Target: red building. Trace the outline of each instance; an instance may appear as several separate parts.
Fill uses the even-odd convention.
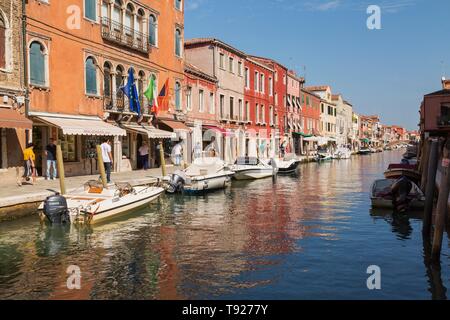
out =
[[[320,135],[320,107],[321,97],[307,90],[302,88],[301,91],[301,104],[302,108],[301,112],[302,118],[302,123],[303,133],[307,135]]]
[[[244,74],[245,80],[244,94],[245,112],[250,121],[245,128],[246,132],[246,149],[249,156],[269,157],[269,151],[275,147],[270,140],[273,129],[275,129],[275,111],[274,107],[275,103],[274,94],[274,80],[275,72],[269,65],[252,58],[245,59],[245,70]]]
[[[442,79],[442,90],[425,95],[420,110],[420,128],[422,134],[426,133],[428,135],[447,135],[450,131],[450,80]]]

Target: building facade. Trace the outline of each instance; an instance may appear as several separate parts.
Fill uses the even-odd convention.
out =
[[[175,130],[188,131],[185,126],[175,126],[163,132],[155,129],[151,123],[155,123],[150,106],[153,102],[146,99],[143,94],[152,77],[156,84],[157,92],[164,87],[165,99],[159,107],[157,118],[175,120],[181,112],[181,94],[183,79],[183,7],[181,3],[171,1],[73,0],[48,1],[30,0],[27,5],[27,52],[29,63],[30,116],[33,121],[33,140],[36,144],[38,171],[45,171],[45,158],[43,150],[50,137],[55,138],[62,147],[67,175],[91,174],[97,171],[95,163],[95,146],[108,136],[114,143],[114,169],[119,172],[138,168],[138,148],[145,141],[149,141],[152,148],[157,143],[156,139],[176,138]],[[134,77],[140,106],[140,110],[130,108],[130,103],[121,88],[126,85],[130,74]],[[170,141],[166,141],[166,145],[170,146]]]

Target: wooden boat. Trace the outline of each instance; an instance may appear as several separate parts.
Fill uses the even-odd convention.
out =
[[[236,160],[235,164],[230,169],[235,173],[233,177],[237,180],[247,180],[260,179],[270,177],[276,175],[278,170],[274,162],[273,161],[271,166],[268,162],[261,159],[254,157],[241,157]]]
[[[104,188],[99,182],[93,180],[86,183],[83,190],[69,194],[63,195],[56,195],[48,197],[40,206],[44,214],[51,223],[88,223],[93,224],[123,213],[146,205],[157,198],[164,192],[163,188],[148,185],[132,187],[129,183],[116,184],[108,188]]]
[[[298,159],[292,159],[288,160],[277,158],[276,159],[272,159],[269,163],[271,166],[273,161],[278,170],[278,174],[288,174],[295,173],[301,161]]]
[[[228,169],[225,164],[221,159],[214,157],[202,157],[194,160],[193,164],[186,169],[181,171],[180,170],[171,175],[168,183],[167,192],[172,193],[180,192],[191,193],[200,193],[212,190],[222,189],[231,185],[231,178],[234,174],[234,172]]]
[[[417,170],[417,165],[415,164],[406,164],[400,163],[402,164],[390,164],[388,168],[384,173],[385,178],[388,179],[398,179],[404,176],[408,178],[414,182],[417,183],[421,180],[421,176]]]
[[[379,179],[374,182],[371,189],[371,202],[373,207],[378,208],[395,208],[393,203],[394,197],[392,193],[392,186],[399,180],[389,179]],[[410,208],[424,208],[425,197],[423,193],[417,185],[413,182],[411,182],[412,188],[407,197],[408,204]]]

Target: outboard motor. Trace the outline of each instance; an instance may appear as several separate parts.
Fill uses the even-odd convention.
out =
[[[397,211],[402,212],[406,211],[409,205],[408,196],[411,191],[413,186],[411,182],[407,177],[403,176],[395,182],[391,187],[391,192],[393,196],[393,203],[394,207]]]
[[[184,172],[180,171],[176,171],[175,173],[171,175],[171,177],[169,181],[169,186],[168,184],[167,192],[172,193],[181,192],[183,191],[183,187],[185,183],[185,177]]]
[[[52,224],[57,224],[70,223],[70,218],[66,198],[61,195],[54,195],[46,198],[44,202],[44,206],[43,211],[45,215]]]

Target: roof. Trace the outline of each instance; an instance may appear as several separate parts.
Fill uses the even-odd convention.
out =
[[[425,97],[431,96],[446,95],[450,95],[450,89],[444,89],[442,90],[441,90],[428,94],[425,95]]]
[[[204,72],[199,68],[192,64],[185,62],[184,72],[185,70],[185,72],[204,79],[211,82],[217,83],[218,81],[218,79],[214,76],[208,74]]]
[[[321,97],[315,93],[308,90],[304,88],[301,88],[301,92],[302,91],[313,96],[318,98],[321,99]]]
[[[283,65],[277,61],[270,58],[268,58],[252,55],[247,55],[250,57],[254,59],[256,59],[266,63],[271,63],[276,64],[280,66],[287,71],[288,71],[288,68]]]
[[[350,106],[353,106],[351,103],[346,100],[344,100],[344,103]]]
[[[343,97],[339,94],[333,94],[331,97],[332,100],[339,100],[339,97]]]
[[[250,57],[247,57],[247,61],[257,65],[268,70],[272,72],[276,72],[275,71],[272,67],[265,63],[259,61]]]
[[[320,86],[309,86],[305,88],[309,91],[326,91],[328,88],[331,89],[331,87],[327,85],[324,85]]]
[[[224,42],[219,39],[213,38],[195,38],[186,40],[184,44],[185,48],[188,47],[199,45],[215,45],[223,48],[234,53],[243,57],[247,57],[247,54]]]

